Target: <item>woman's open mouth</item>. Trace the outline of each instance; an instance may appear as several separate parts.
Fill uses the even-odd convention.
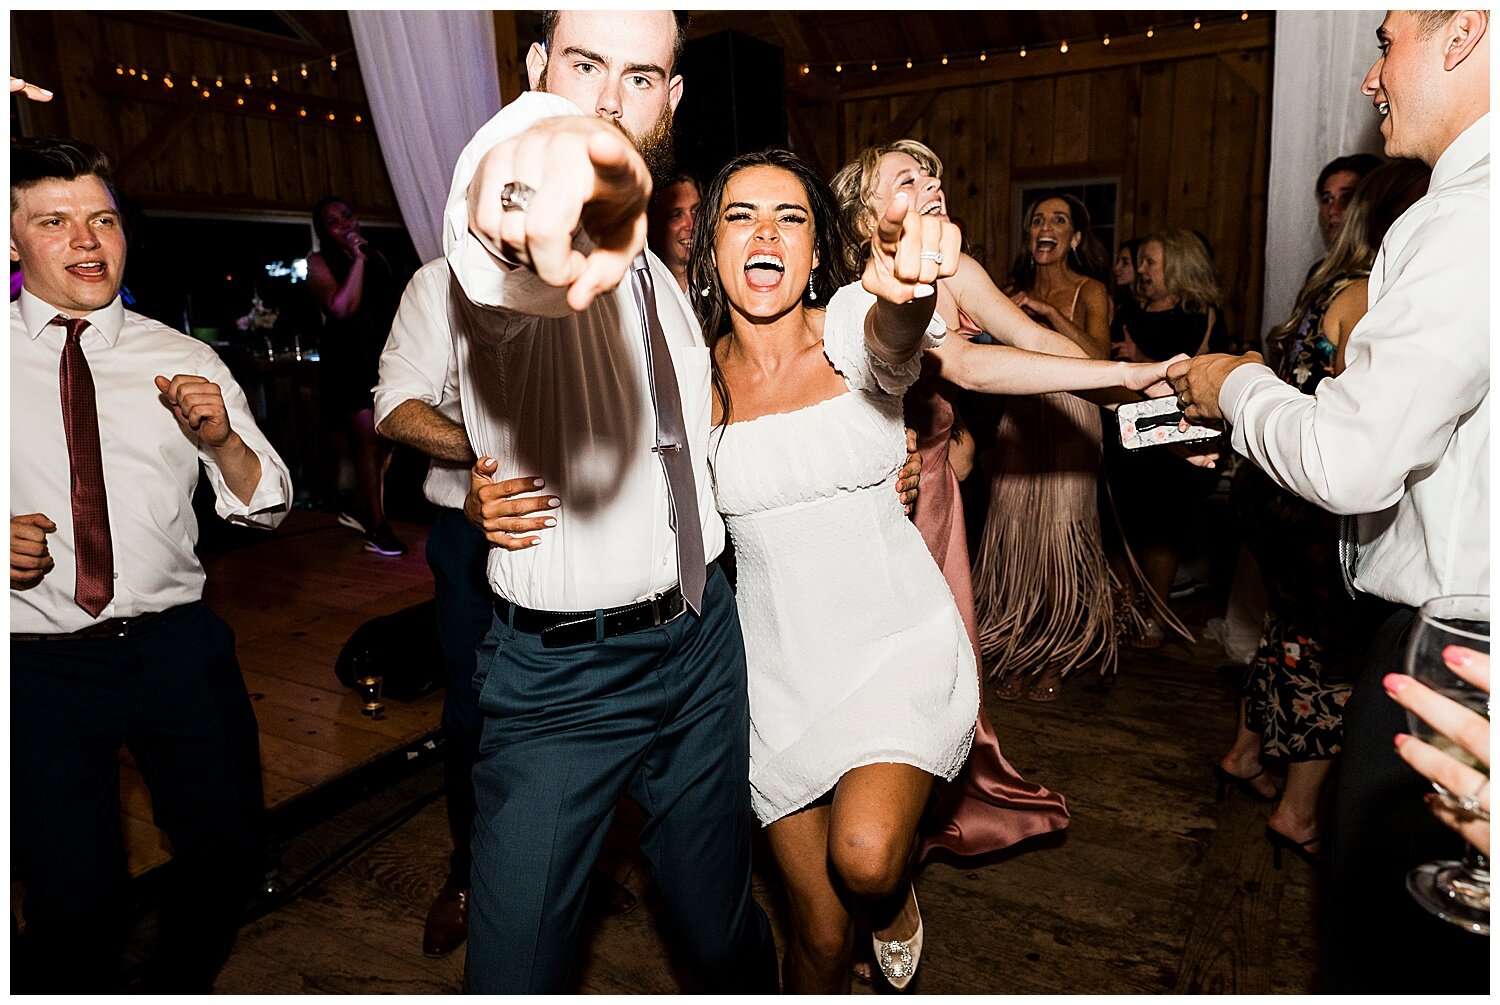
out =
[[[754,291],[765,292],[776,288],[781,282],[785,272],[784,264],[780,258],[766,253],[759,253],[751,256],[744,269],[747,285]]]

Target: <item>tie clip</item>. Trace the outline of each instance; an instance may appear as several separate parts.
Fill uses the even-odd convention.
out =
[[[660,452],[668,450],[682,450],[682,444],[672,443],[668,444],[659,444],[651,448],[652,452],[660,453]]]

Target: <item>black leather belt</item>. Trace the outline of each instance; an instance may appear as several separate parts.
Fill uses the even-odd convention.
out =
[[[544,648],[558,648],[594,642],[599,638],[599,621],[603,622],[602,638],[614,637],[665,624],[675,619],[688,609],[679,587],[675,586],[656,597],[610,609],[573,612],[556,612],[527,609],[497,596],[494,606],[497,616],[520,632],[538,635]],[[712,578],[717,562],[711,562],[707,567],[706,581]]]
[[[56,634],[12,633],[10,637],[12,642],[69,641],[126,638],[133,631],[158,618],[166,612],[150,612],[131,617],[107,619],[74,632]]]

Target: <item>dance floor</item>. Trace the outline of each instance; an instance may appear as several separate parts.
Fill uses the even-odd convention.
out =
[[[380,557],[364,550],[362,538],[325,513],[293,511],[274,534],[208,558],[205,601],[234,628],[240,662],[259,725],[265,801],[273,832],[281,838],[319,816],[315,802],[341,783],[346,785],[393,759],[417,756],[438,728],[443,692],[436,691],[409,702],[386,700],[384,714],[374,718],[362,714],[360,697],[337,681],[333,666],[346,639],[365,621],[432,598],[432,579],[422,555],[425,527],[401,523],[396,529],[410,547],[401,558]],[[140,876],[169,859],[166,839],[151,822],[150,799],[129,756],[122,751],[121,783],[127,858],[132,875]]]
[[[1118,682],[1105,689],[1095,678],[1071,680],[1057,703],[988,702],[1005,751],[1021,773],[1067,795],[1073,818],[1065,838],[1037,840],[985,861],[931,861],[918,880],[927,941],[915,989],[919,993],[1304,993],[1317,991],[1317,877],[1298,859],[1276,871],[1262,833],[1268,808],[1235,793],[1217,803],[1210,769],[1233,733],[1238,675],[1214,644],[1171,642],[1154,653],[1123,652]],[[319,816],[297,812],[331,788],[417,748],[438,722],[440,692],[411,703],[389,701],[382,722],[361,717],[355,696],[338,684],[331,670],[341,644],[357,624],[431,596],[417,525],[398,527],[413,552],[399,561],[369,555],[357,537],[325,515],[298,512],[273,536],[211,559],[209,601],[238,631],[239,651],[261,726],[268,805],[276,819],[302,818],[284,837],[283,875],[292,895],[266,905],[246,924],[216,989],[229,993],[448,993],[460,989],[463,951],[438,960],[421,955],[421,933],[427,907],[445,875],[449,841],[437,763],[419,769]],[[670,931],[636,842],[640,819],[624,802],[603,865],[641,898],[634,912],[587,925],[574,988],[585,993],[676,993],[693,987],[672,951]],[[767,847],[757,842],[756,892],[782,945],[786,913]],[[1223,609],[1223,591],[1175,604],[1193,630]],[[148,830],[143,792],[133,790],[127,801],[135,835]],[[132,957],[142,959],[150,937],[151,915],[141,920]],[[132,861],[148,865],[138,841]]]

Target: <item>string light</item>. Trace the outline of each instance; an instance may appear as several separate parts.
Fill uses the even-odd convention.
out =
[[[149,75],[143,70],[139,76],[142,81],[149,81]]]
[[[979,56],[979,61],[983,62],[987,60],[987,52],[982,51]]]
[[[329,122],[335,121],[336,117],[335,113],[329,111],[327,118]]]
[[[941,60],[941,64],[945,66],[948,65],[949,61],[948,56],[944,54]]]
[[[211,92],[207,88],[203,88],[201,92],[201,96],[206,99],[211,97]]]
[[[171,89],[175,86],[169,74],[164,77],[164,83],[167,88]]]
[[[1247,11],[1241,11],[1240,19],[1242,22],[1248,20],[1249,15]]]
[[[137,75],[137,70],[133,67],[131,67],[128,72],[133,76]]]
[[[1154,37],[1154,28],[1149,26],[1146,35],[1147,39]]]
[[[1019,56],[1024,59],[1027,55],[1027,49],[1023,46],[1019,52]]]
[[[1103,38],[1102,43],[1105,47],[1111,44],[1110,36],[1107,33]]]
[[[909,58],[905,61],[905,67],[908,69],[912,69],[913,65],[913,61]]]
[[[307,79],[309,74],[308,68],[306,63],[302,63],[300,69],[300,75],[303,79]]]
[[[332,54],[329,59],[330,71],[336,71],[338,67],[337,58],[337,54]]]
[[[116,71],[117,75],[125,75],[125,70],[122,64],[117,64]]]
[[[299,108],[299,117],[305,118],[307,116],[307,112],[306,108]]]
[[[245,99],[242,97],[236,97],[236,104],[239,106],[243,106],[245,103]]]
[[[224,84],[222,76],[217,76],[215,80],[215,88],[223,88]]]
[[[253,87],[251,75],[247,72],[244,77],[244,83],[247,88]]]
[[[193,75],[190,80],[191,86],[195,89],[199,88],[200,84],[198,79],[196,75]]]
[[[362,115],[357,114],[353,117],[356,124],[362,123],[363,121]]]
[[[835,73],[842,73],[842,64],[840,63],[835,65]]]
[[[1196,18],[1192,26],[1194,30],[1201,30],[1201,21]]]
[[[279,76],[277,71],[273,69],[270,76],[270,82],[273,84],[279,84]]]
[[[810,74],[811,69],[809,64],[805,63],[801,65],[801,72],[804,76]]]
[[[872,61],[870,65],[870,68],[872,72],[878,71],[878,66],[876,62]]]
[[[1061,44],[1060,49],[1060,53],[1065,54],[1069,51],[1069,47],[1067,42],[1065,39]]]
[[[277,104],[273,101],[269,103],[268,108],[269,111],[274,112],[277,110]]]

